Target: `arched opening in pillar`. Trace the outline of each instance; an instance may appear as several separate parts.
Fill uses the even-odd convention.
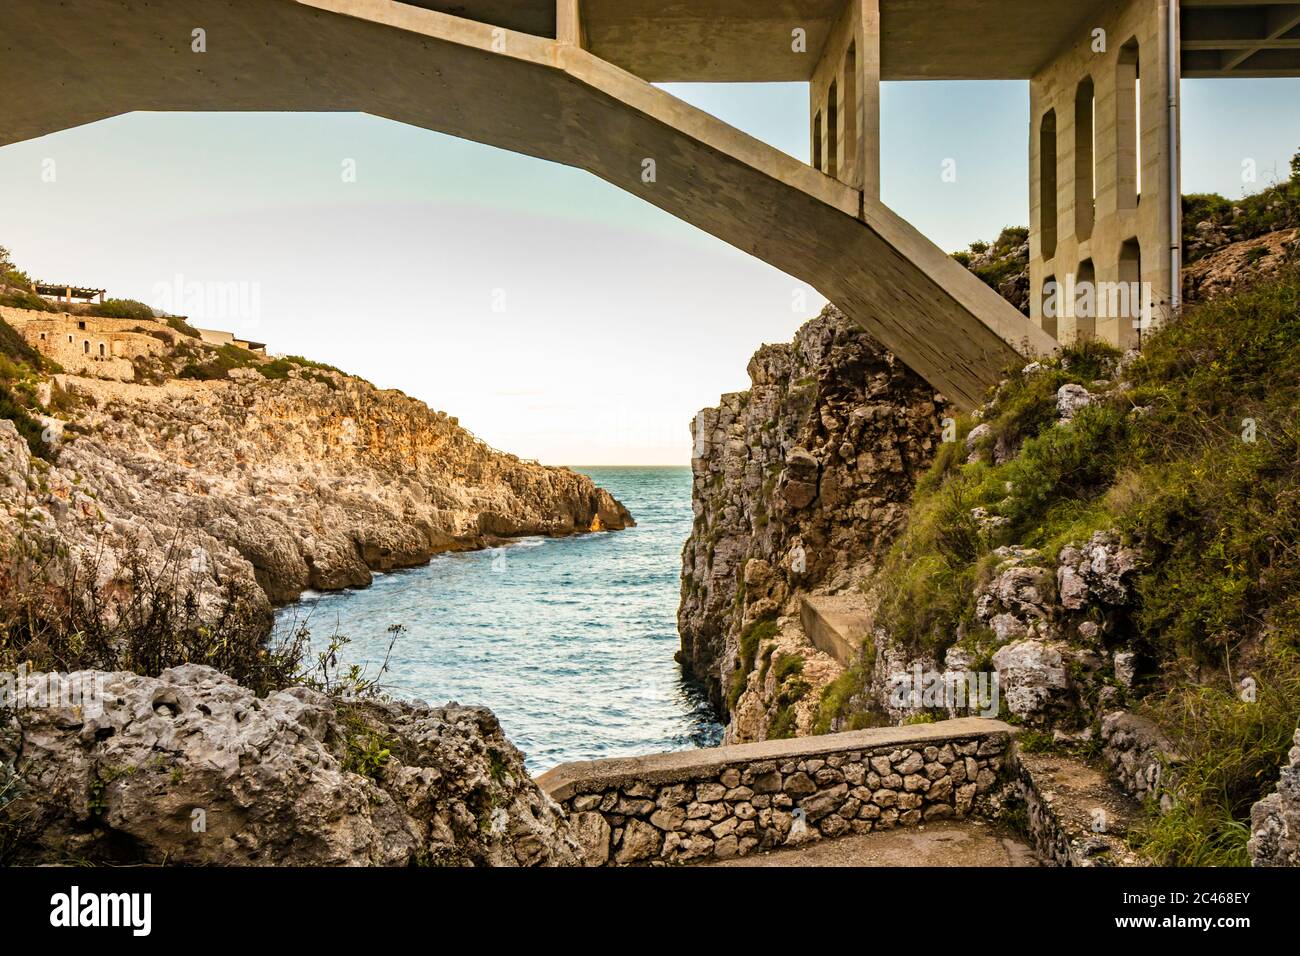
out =
[[[1059,288],[1054,276],[1050,275],[1045,278],[1040,291],[1040,304],[1041,326],[1044,331],[1055,338],[1058,333],[1058,319],[1060,312],[1060,297]]]
[[[1096,337],[1096,322],[1100,299],[1096,285],[1096,273],[1092,259],[1087,259],[1080,263],[1077,270],[1074,294],[1074,322],[1073,341],[1077,342]]]
[[[827,104],[827,120],[826,125],[828,140],[826,155],[827,161],[827,174],[832,177],[838,177],[839,124],[838,81],[832,81],[829,90]]]
[[[1140,241],[1135,237],[1127,240],[1122,244],[1119,262],[1119,279],[1122,291],[1127,293],[1116,298],[1126,306],[1116,310],[1117,314],[1113,317],[1117,323],[1117,344],[1121,347],[1129,347],[1136,343],[1140,345],[1140,331],[1146,315],[1147,298],[1142,283],[1142,262]]]
[[[1079,240],[1086,240],[1091,237],[1095,221],[1096,185],[1095,158],[1095,92],[1093,80],[1089,77],[1080,83],[1076,91],[1075,110],[1074,176],[1075,184],[1075,213],[1076,235]]]
[[[1043,259],[1050,259],[1055,255],[1057,240],[1057,127],[1055,110],[1049,110],[1042,119],[1040,129],[1040,173],[1039,188],[1040,230]]]
[[[843,71],[843,86],[845,107],[843,111],[843,133],[842,140],[844,151],[844,158],[840,165],[846,181],[852,183],[859,180],[858,131],[858,115],[860,108],[858,100],[856,43],[850,42],[845,55]]]
[[[1139,46],[1136,39],[1131,39],[1121,48],[1118,59],[1116,82],[1116,163],[1117,204],[1119,209],[1131,209],[1137,206],[1141,190],[1140,147],[1140,95]]]
[[[823,157],[823,140],[822,133],[823,125],[822,112],[818,110],[813,121],[812,144],[813,150],[812,165],[820,171],[825,172]]]

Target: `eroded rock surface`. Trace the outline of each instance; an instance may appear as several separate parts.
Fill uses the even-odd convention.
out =
[[[384,391],[338,372],[317,372],[270,381],[251,369],[235,369],[228,380],[140,385],[58,375],[57,381],[76,407],[68,427],[51,418],[50,428],[63,432],[53,467],[32,459],[10,422],[0,421],[0,530],[38,554],[97,552],[106,563],[105,581],[112,580],[113,563],[132,542],[155,559],[179,549],[181,571],[202,581],[254,579],[271,603],[289,602],[307,588],[327,590],[367,585],[373,572],[419,564],[440,552],[480,548],[503,538],[621,529],[634,523],[626,508],[584,475],[521,460],[490,448],[446,415],[396,391]]]
[[[1276,790],[1255,804],[1251,811],[1251,836],[1248,843],[1248,850],[1253,866],[1300,866],[1300,729],[1294,737],[1295,746],[1289,752],[1288,761],[1282,768]]]
[[[819,316],[802,327],[791,344],[763,345],[749,363],[750,391],[723,396],[720,406],[703,410],[694,421],[694,528],[683,552],[682,596],[678,619],[682,642],[680,659],[707,684],[718,707],[744,718],[728,729],[728,741],[765,739],[779,717],[783,734],[808,731],[818,691],[841,670],[830,658],[814,649],[798,625],[798,594],[849,590],[874,567],[905,519],[914,481],[929,463],[941,438],[945,402],[933,389],[831,306]],[[738,669],[743,671],[742,634],[761,620],[775,623],[772,640],[759,649],[743,695],[727,700]],[[780,680],[782,657],[802,660],[802,672]]]
[[[151,678],[124,672],[28,676],[30,706],[18,707],[0,737],[0,764],[13,767],[4,812],[21,827],[21,860],[49,862],[175,863],[213,865],[566,865],[578,862],[581,848],[560,808],[531,781],[519,751],[505,738],[493,714],[482,708],[377,702],[343,704],[308,688],[293,688],[261,699],[210,667],[187,665]]]

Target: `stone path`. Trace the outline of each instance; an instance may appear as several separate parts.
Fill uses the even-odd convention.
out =
[[[1018,759],[1024,777],[1032,780],[1029,811],[1030,825],[1036,835],[1035,842],[1060,865],[1145,866],[1147,862],[1128,846],[1128,833],[1142,816],[1140,804],[1120,790],[1104,766],[1074,756],[1020,753]]]
[[[904,828],[827,840],[726,861],[713,861],[699,865],[733,867],[1030,867],[1039,865],[1031,848],[982,821],[932,823],[921,828]]]

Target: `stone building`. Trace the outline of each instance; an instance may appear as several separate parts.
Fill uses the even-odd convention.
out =
[[[115,319],[65,313],[52,313],[0,307],[0,317],[23,336],[26,342],[41,353],[59,364],[67,373],[128,382],[134,378],[133,359],[160,355],[178,334],[162,323],[132,319]]]

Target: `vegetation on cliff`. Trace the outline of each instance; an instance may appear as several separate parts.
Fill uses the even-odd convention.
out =
[[[981,241],[971,243],[969,249],[954,253],[952,257],[1027,315],[1029,310],[1029,229],[1018,226],[1009,226],[1004,228],[992,243]]]
[[[1136,577],[1137,605],[1106,639],[1109,646],[1130,648],[1145,662],[1134,689],[1139,709],[1156,718],[1186,758],[1179,770],[1179,800],[1173,810],[1153,819],[1147,847],[1158,860],[1179,863],[1244,863],[1248,808],[1276,778],[1300,715],[1300,329],[1300,272],[1292,270],[1245,292],[1203,303],[1145,341],[1143,352],[1124,367],[1116,351],[1093,341],[1074,346],[1025,374],[1013,369],[977,418],[963,417],[916,490],[911,515],[874,585],[883,598],[878,625],[915,652],[938,656],[956,644],[986,662],[998,643],[977,616],[976,599],[1006,547],[1035,548],[1042,566],[1053,569],[1061,548],[1114,528],[1145,557]],[[859,706],[851,672],[824,694],[822,726]],[[1068,425],[1058,422],[1058,391],[1073,384],[1088,389],[1094,400],[1078,409]]]
[[[1300,227],[1300,151],[1290,161],[1289,178],[1281,180],[1254,194],[1233,200],[1218,194],[1188,194],[1183,197],[1183,246],[1184,264],[1189,265],[1214,252],[1216,248],[1229,244],[1254,239],[1272,232]]]

